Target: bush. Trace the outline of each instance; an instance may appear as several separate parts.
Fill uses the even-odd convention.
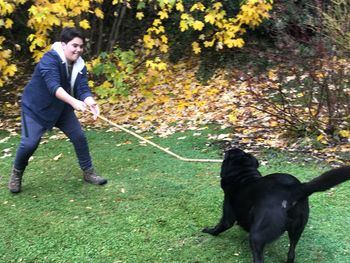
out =
[[[264,89],[258,90],[251,90],[258,103],[254,106],[261,111],[268,112],[272,117],[277,118],[282,125],[289,133],[295,137],[312,134],[326,136],[341,139],[345,137],[344,132],[350,130],[350,110],[348,105],[350,105],[350,63],[344,60],[332,59],[328,57],[318,59],[312,59],[300,61],[296,64],[297,60],[293,60],[287,64],[281,64],[277,67],[271,69],[267,74],[266,79],[259,79],[258,82],[267,83]]]

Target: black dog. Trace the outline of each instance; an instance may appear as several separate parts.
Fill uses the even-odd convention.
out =
[[[316,192],[324,191],[338,184],[350,179],[350,166],[346,166],[328,171],[307,183],[301,183],[298,179],[291,175],[282,173],[271,174],[263,177],[257,169],[259,164],[256,158],[251,155],[239,149],[233,149],[226,152],[221,169],[221,186],[224,192],[223,213],[221,220],[214,228],[209,228],[203,229],[203,232],[208,233],[215,236],[228,229],[233,226],[235,222],[244,229],[249,232],[249,240],[253,256],[254,263],[264,263],[263,250],[265,245],[281,236],[286,230],[289,236],[290,244],[287,263],[293,263],[295,256],[295,249],[301,235],[307,223],[309,215],[309,211],[308,196]]]

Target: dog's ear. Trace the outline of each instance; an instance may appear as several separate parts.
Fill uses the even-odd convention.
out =
[[[259,161],[255,158],[256,164],[257,169],[260,165]]]
[[[226,160],[226,162],[230,162],[233,161],[233,163],[239,163],[246,166],[251,166],[255,168],[257,168],[259,167],[259,163],[258,161],[252,154],[244,152],[243,150],[236,148],[232,148],[234,149],[230,149],[224,153],[226,154],[225,155],[224,160]]]
[[[252,165],[257,168],[260,166],[259,162],[252,154],[246,153],[247,158],[248,156],[249,161],[251,164]]]
[[[238,148],[234,148],[227,150],[225,153],[224,158],[225,160],[232,159],[236,159],[237,157],[241,157],[245,155],[245,152],[242,150]]]

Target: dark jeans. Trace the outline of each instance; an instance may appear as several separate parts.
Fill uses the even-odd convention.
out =
[[[92,162],[90,157],[88,144],[86,138],[79,122],[74,112],[66,108],[57,122],[55,126],[56,127],[63,131],[73,144],[75,149],[76,155],[78,159],[81,169],[84,170],[88,169],[92,167]],[[22,128],[21,141],[16,153],[16,157],[14,163],[14,168],[20,170],[24,170],[28,164],[28,160],[33,154],[37,148],[40,142],[42,136],[47,129],[41,125],[28,115],[22,114]]]

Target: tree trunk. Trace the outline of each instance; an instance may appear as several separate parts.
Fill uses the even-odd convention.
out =
[[[112,51],[119,36],[120,28],[124,17],[126,12],[127,5],[125,0],[123,4],[119,9],[118,15],[114,20],[112,29],[109,41],[109,46],[108,51],[110,52]]]

